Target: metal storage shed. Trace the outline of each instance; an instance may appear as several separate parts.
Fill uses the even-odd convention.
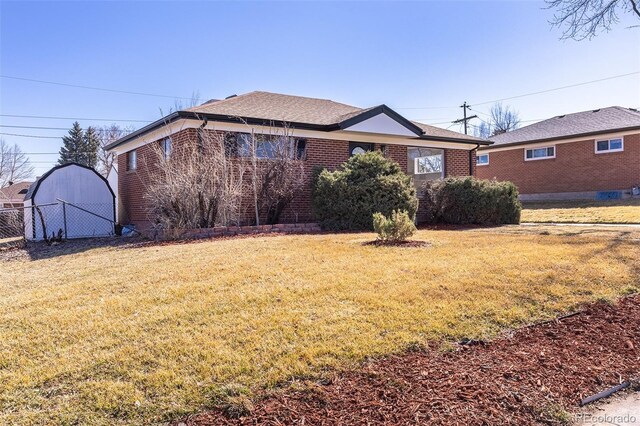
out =
[[[61,234],[63,238],[77,238],[107,236],[114,235],[115,215],[115,195],[106,179],[92,168],[76,163],[70,163],[54,167],[34,182],[25,196],[24,207],[24,222],[25,236],[26,240],[39,241],[44,239],[43,225],[48,237]]]

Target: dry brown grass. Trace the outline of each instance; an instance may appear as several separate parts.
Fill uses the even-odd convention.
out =
[[[502,330],[572,309],[578,304],[637,291],[640,259],[637,240],[602,236],[513,234],[483,231],[419,231],[414,238],[432,243],[419,248],[374,247],[362,243],[375,238],[373,234],[262,237],[167,245],[104,247],[75,252],[61,245],[69,254],[31,260],[27,257],[0,262],[0,424],[135,424],[159,422],[212,405],[226,404],[297,376],[321,375],[326,368],[348,368],[367,357],[398,351],[415,343],[491,337]]]
[[[521,218],[522,222],[563,223],[636,223],[640,224],[640,198],[632,199],[608,201],[573,201],[553,202],[523,203],[522,217]]]

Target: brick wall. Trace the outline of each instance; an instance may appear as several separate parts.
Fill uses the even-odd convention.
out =
[[[119,219],[120,223],[132,223],[143,228],[149,224],[149,219],[144,199],[144,186],[148,179],[148,175],[153,169],[153,144],[159,144],[160,140],[137,149],[138,166],[136,171],[126,171],[127,156],[125,152],[118,156],[118,166],[120,171],[118,184],[122,207]],[[314,139],[307,139],[305,168],[309,178],[314,166],[321,166],[334,171],[349,158],[349,142],[324,139]],[[310,222],[314,220],[311,209],[311,195],[310,186],[306,185],[304,189],[284,211],[281,217],[281,223],[295,223]],[[445,176],[469,175],[468,150],[445,150]],[[386,156],[399,163],[403,170],[407,172],[407,146],[397,145],[384,145],[384,151]],[[193,141],[197,140],[197,129],[185,129],[172,135],[172,142],[174,146],[189,140]],[[249,202],[246,202],[245,216],[247,224],[253,224],[253,211]],[[375,144],[374,149],[383,150],[383,145]]]
[[[477,177],[485,179],[495,178],[499,180],[508,180],[515,183],[521,194],[532,194],[599,191],[629,189],[633,186],[640,184],[640,134],[624,136],[624,151],[595,154],[595,139],[590,139],[574,142],[556,144],[556,158],[530,161],[524,161],[524,146],[508,150],[489,153],[489,165],[477,167]]]
[[[445,150],[445,177],[456,176],[469,176],[469,151],[463,150]],[[472,164],[473,170],[475,173],[475,150],[472,154]]]

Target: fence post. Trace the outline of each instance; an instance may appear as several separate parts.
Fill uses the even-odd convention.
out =
[[[64,202],[62,202],[63,212],[64,234],[66,240],[67,238],[68,240],[67,231],[67,226],[66,207],[66,203]]]

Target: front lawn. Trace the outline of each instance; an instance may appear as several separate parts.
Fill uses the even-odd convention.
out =
[[[538,202],[524,202],[521,218],[522,222],[561,223],[635,223],[640,224],[640,198],[632,199],[605,201],[560,201]]]
[[[416,343],[490,337],[504,329],[571,310],[581,303],[638,291],[640,256],[636,239],[581,235],[547,235],[462,231],[419,231],[414,238],[431,242],[423,248],[378,247],[362,244],[374,238],[373,234],[356,234],[262,237],[161,245],[130,245],[95,248],[67,243],[31,258],[14,256],[0,264],[0,424],[137,424],[164,421],[224,402],[228,396],[246,392],[251,396],[299,376],[322,375],[327,368],[349,368],[366,358],[401,350]]]

